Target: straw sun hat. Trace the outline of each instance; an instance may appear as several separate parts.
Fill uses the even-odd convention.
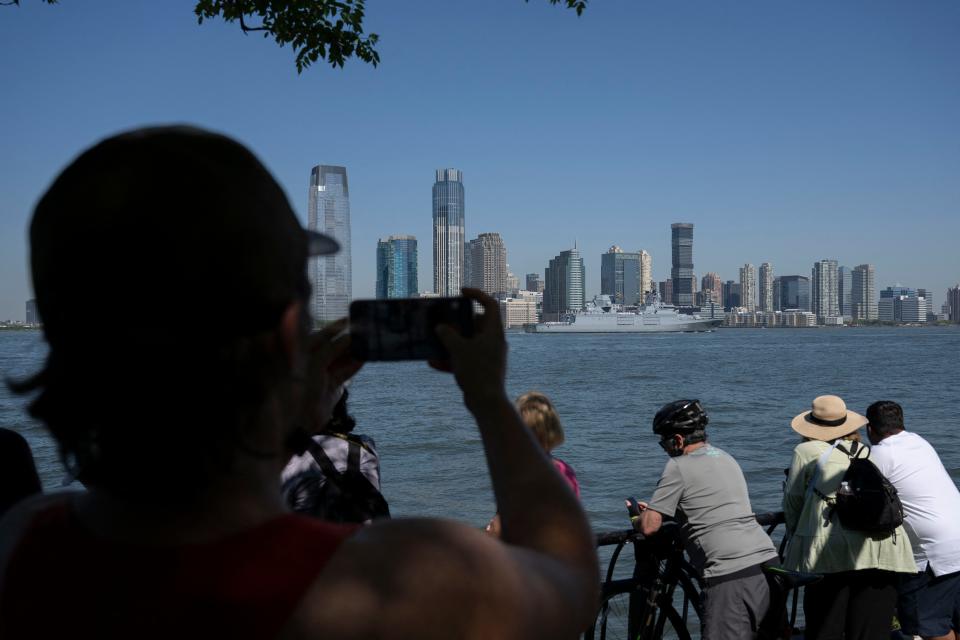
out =
[[[813,399],[812,409],[797,416],[791,421],[791,427],[802,436],[816,440],[829,441],[845,436],[857,430],[868,423],[868,419],[852,411],[848,411],[844,402],[840,397],[832,395],[823,395]]]

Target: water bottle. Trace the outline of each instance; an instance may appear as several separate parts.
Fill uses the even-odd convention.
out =
[[[854,492],[847,481],[842,481],[837,493],[838,496],[852,496]]]

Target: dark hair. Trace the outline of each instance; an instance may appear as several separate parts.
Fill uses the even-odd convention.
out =
[[[345,388],[339,400],[332,410],[331,418],[322,431],[327,432],[345,434],[350,433],[354,428],[356,424],[355,420],[347,411],[347,401],[349,394]]]
[[[904,429],[903,413],[902,408],[897,402],[881,400],[873,403],[867,408],[866,413],[870,428],[882,437],[892,435]]]

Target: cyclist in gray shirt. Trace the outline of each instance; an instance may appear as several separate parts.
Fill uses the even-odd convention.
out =
[[[653,535],[660,529],[664,517],[676,519],[690,559],[705,580],[702,636],[704,640],[756,638],[758,626],[770,605],[770,594],[762,568],[763,563],[777,560],[777,552],[770,538],[756,522],[750,503],[746,482],[738,463],[725,452],[708,444],[705,429],[709,419],[698,400],[682,400],[666,404],[654,417],[654,433],[660,436],[660,444],[670,456],[650,503],[642,503],[641,530],[645,536]]]

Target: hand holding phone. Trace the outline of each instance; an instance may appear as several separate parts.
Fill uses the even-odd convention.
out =
[[[474,329],[473,309],[471,301],[464,297],[442,297],[377,300],[356,300],[350,306],[350,321],[351,349],[355,358],[364,361],[430,360],[447,360],[449,356],[446,349],[436,334],[436,326],[441,325],[452,325],[464,336],[472,336]]]

